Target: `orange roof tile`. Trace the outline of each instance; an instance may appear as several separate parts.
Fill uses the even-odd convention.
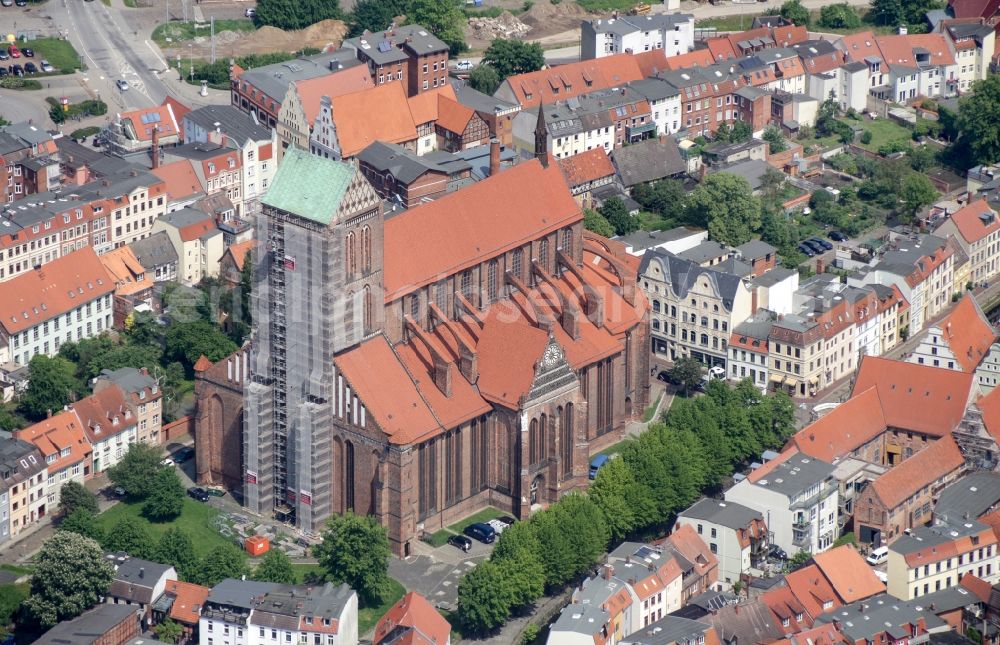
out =
[[[182,227],[179,231],[180,238],[185,242],[193,241],[201,237],[210,231],[217,228],[214,219],[210,216],[206,214],[206,218],[192,224]]]
[[[861,362],[852,392],[862,392],[873,386],[877,388],[882,410],[887,426],[919,432],[934,436],[943,436],[950,433],[960,422],[968,403],[974,374],[870,356],[864,356]]]
[[[178,201],[204,192],[191,160],[182,159],[163,165],[150,171],[165,183],[168,198],[172,201]]]
[[[197,372],[202,372],[207,370],[212,367],[213,364],[211,360],[207,358],[203,353],[193,366],[193,370]]]
[[[436,124],[446,130],[460,135],[464,133],[470,122],[476,115],[475,111],[456,101],[443,97],[439,97],[438,102],[438,112]]]
[[[115,285],[101,261],[90,246],[50,261],[33,270],[0,283],[0,325],[10,334],[17,333],[56,317],[97,298],[114,292]]]
[[[419,642],[425,645],[444,645],[450,638],[451,625],[434,607],[428,600],[418,593],[410,591],[382,616],[377,623],[372,641],[373,645],[377,645],[398,626],[413,628],[414,632],[425,636]]]
[[[439,119],[441,99],[457,102],[457,97],[452,86],[448,84],[441,87],[423,92],[407,99],[414,124],[418,126]]]
[[[839,606],[843,604],[830,582],[817,565],[811,564],[785,575],[786,584],[793,594],[805,607],[810,616],[816,617],[828,610]],[[831,603],[829,607],[823,608],[827,603]]]
[[[973,372],[988,354],[996,336],[994,331],[972,295],[966,294],[959,302],[948,316],[941,320],[936,326],[942,328],[942,338],[948,345],[963,371]]]
[[[990,526],[996,536],[1000,539],[1000,508],[997,508],[979,517],[978,520],[984,524]]]
[[[567,183],[571,188],[577,186],[603,178],[615,175],[615,168],[604,148],[599,146],[587,151],[559,160],[558,163],[566,179]]]
[[[992,585],[988,582],[978,577],[971,573],[967,573],[960,579],[960,585],[969,591],[978,598],[981,602],[988,603],[992,592]]]
[[[91,444],[105,440],[136,425],[136,420],[126,404],[124,392],[118,385],[112,384],[97,392],[76,402],[72,403],[67,407],[75,411]]]
[[[409,210],[386,221],[384,233],[384,281],[386,302],[391,302],[423,286],[523,244],[544,234],[570,225],[583,219],[581,208],[572,197],[558,168],[553,164],[544,169],[537,160],[531,160],[432,202]],[[427,230],[437,231],[436,235],[426,235]]]
[[[145,270],[129,246],[123,246],[106,253],[99,258],[116,286],[116,295],[131,295],[152,287],[152,280],[145,280]]]
[[[332,98],[349,93],[361,91],[374,86],[369,69],[364,65],[356,65],[330,74],[310,79],[295,81],[294,85],[306,119],[306,124],[311,128],[315,122],[320,110],[321,99],[325,96]]]
[[[711,551],[708,546],[689,524],[685,524],[676,529],[664,540],[671,545],[686,559],[695,565],[697,574],[705,577],[709,586],[718,580],[718,559]]]
[[[876,387],[869,387],[802,429],[793,436],[791,443],[804,454],[830,462],[849,454],[881,435],[887,429]]]
[[[841,645],[849,642],[838,629],[836,623],[825,623],[813,627],[813,628],[789,635],[779,641],[774,642],[770,645]]]
[[[921,489],[943,478],[964,465],[964,458],[952,436],[948,434],[874,480],[871,485],[877,496],[888,509],[894,509]]]
[[[708,49],[697,49],[690,52],[676,56],[670,57],[666,61],[667,69],[674,71],[681,70],[690,67],[706,67],[711,65],[715,62],[712,51]]]
[[[718,62],[736,58],[737,54],[735,47],[727,37],[723,36],[706,39],[705,44],[712,58],[712,62]]]
[[[248,253],[250,253],[255,243],[255,240],[249,240],[234,244],[227,248],[225,255],[231,256],[235,267],[242,271],[244,263]]]
[[[649,51],[636,53],[633,55],[636,62],[639,66],[643,78],[647,78],[655,76],[659,73],[670,69],[667,63],[667,57],[663,49],[654,49]]]
[[[995,210],[991,208],[985,199],[979,199],[971,202],[951,215],[951,220],[965,241],[971,244],[977,242],[1000,228],[1000,218]]]
[[[785,586],[772,589],[761,595],[761,599],[771,611],[776,624],[785,634],[797,633],[804,627],[812,627],[814,616],[810,615],[804,604],[796,598],[789,587]],[[795,619],[800,616],[802,617],[801,622]],[[788,625],[783,625],[786,620]]]
[[[87,461],[92,453],[92,449],[85,436],[83,426],[75,412],[70,410],[61,412],[40,422],[14,432],[16,438],[33,443],[46,459],[51,456],[56,456],[55,461],[47,462],[48,472],[54,474],[72,466]],[[67,449],[71,450],[67,456],[60,456],[62,451]]]
[[[191,108],[184,104],[174,97],[168,95],[164,100],[162,104],[164,106],[170,106],[174,117],[177,123],[183,123],[184,118],[191,110]]]
[[[478,384],[484,398],[517,410],[520,397],[526,395],[534,379],[537,363],[541,358],[548,341],[546,332],[511,314],[512,305],[492,307],[484,325],[477,349],[480,356],[480,372]]]
[[[907,566],[911,568],[948,560],[961,554],[968,553],[978,548],[997,544],[997,537],[992,528],[987,528],[976,534],[965,535],[943,543],[935,543],[920,550],[907,553],[905,559]]]
[[[790,25],[788,26],[776,27],[772,29],[772,37],[778,47],[787,47],[808,40],[808,32],[805,26]]]
[[[813,555],[813,559],[815,564],[828,580],[842,602],[848,604],[885,592],[886,587],[876,576],[873,570],[855,549],[852,545],[848,544]]]
[[[857,62],[861,62],[867,57],[874,57],[882,60],[882,55],[872,31],[866,31],[857,33],[846,35],[841,39],[842,47],[851,61]]]
[[[141,141],[151,141],[153,126],[158,126],[161,139],[165,137],[179,135],[180,133],[171,103],[167,102],[159,106],[134,110],[118,114],[119,121],[131,121],[137,139]]]
[[[979,398],[976,402],[982,414],[985,428],[996,441],[1000,444],[1000,388],[994,388],[985,396]]]
[[[173,620],[189,625],[197,625],[200,617],[201,610],[204,605],[211,590],[201,585],[173,580],[166,582],[165,593],[173,594],[175,599],[171,607],[169,615]]]
[[[924,34],[890,35],[877,37],[877,44],[883,55],[883,59],[890,67],[901,66],[914,69],[919,68],[916,59],[915,48],[922,48],[930,52],[930,64],[935,65],[951,65],[955,64],[954,58],[943,34],[939,33]]]
[[[533,107],[541,103],[547,104],[577,96],[584,93],[606,89],[644,78],[639,63],[634,55],[626,53],[556,66],[533,72],[508,77],[504,82],[511,88],[517,102],[523,107]]]
[[[339,147],[343,157],[352,157],[375,141],[391,143],[403,143],[417,139],[416,126],[413,119],[402,82],[394,82],[332,98],[332,116],[336,130]]]

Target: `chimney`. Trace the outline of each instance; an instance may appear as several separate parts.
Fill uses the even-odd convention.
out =
[[[140,567],[139,569],[138,576],[140,578],[144,578],[144,567]]]
[[[490,140],[489,175],[491,178],[500,172],[501,154],[501,146],[498,138],[495,137]]]
[[[609,564],[603,564],[602,567],[602,576],[605,581],[610,581],[613,575],[613,566]]]
[[[52,410],[50,407],[46,412],[46,418],[51,418],[52,416]]]
[[[754,288],[751,293],[751,315],[756,314],[758,307],[758,292],[757,288]]]
[[[151,164],[151,168],[155,170],[159,167],[160,162],[159,143],[159,126],[154,126],[152,130]]]
[[[816,273],[821,275],[824,271],[824,267],[823,260],[819,257],[816,261]]]

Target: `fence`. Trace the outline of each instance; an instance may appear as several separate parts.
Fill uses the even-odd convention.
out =
[[[166,444],[172,441],[176,441],[177,438],[185,434],[193,434],[195,420],[193,416],[185,416],[168,424],[164,424],[161,428],[161,444]]]

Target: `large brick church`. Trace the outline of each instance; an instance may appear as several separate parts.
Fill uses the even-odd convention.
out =
[[[643,411],[648,399],[648,304],[636,286],[637,263],[615,244],[584,231],[582,213],[556,164],[543,154],[438,200],[398,213],[388,213],[357,167],[289,149],[263,202],[254,252],[253,345],[213,365],[205,360],[198,365],[196,438],[199,480],[242,488],[243,502],[252,511],[290,520],[305,531],[319,532],[328,515],[350,511],[377,516],[387,528],[396,554],[407,555],[411,542],[489,504],[521,517],[588,483],[589,456],[623,437],[627,420]]]

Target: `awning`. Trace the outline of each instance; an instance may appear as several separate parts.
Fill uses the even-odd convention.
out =
[[[627,126],[627,133],[629,137],[641,135],[648,132],[655,134],[656,128],[656,122],[650,122],[648,123],[632,126]]]
[[[770,381],[776,383],[781,383],[784,379],[783,375],[777,374],[771,374],[770,377]]]
[[[819,381],[819,378],[817,377],[813,377],[809,379],[809,383],[812,385],[817,385]]]

